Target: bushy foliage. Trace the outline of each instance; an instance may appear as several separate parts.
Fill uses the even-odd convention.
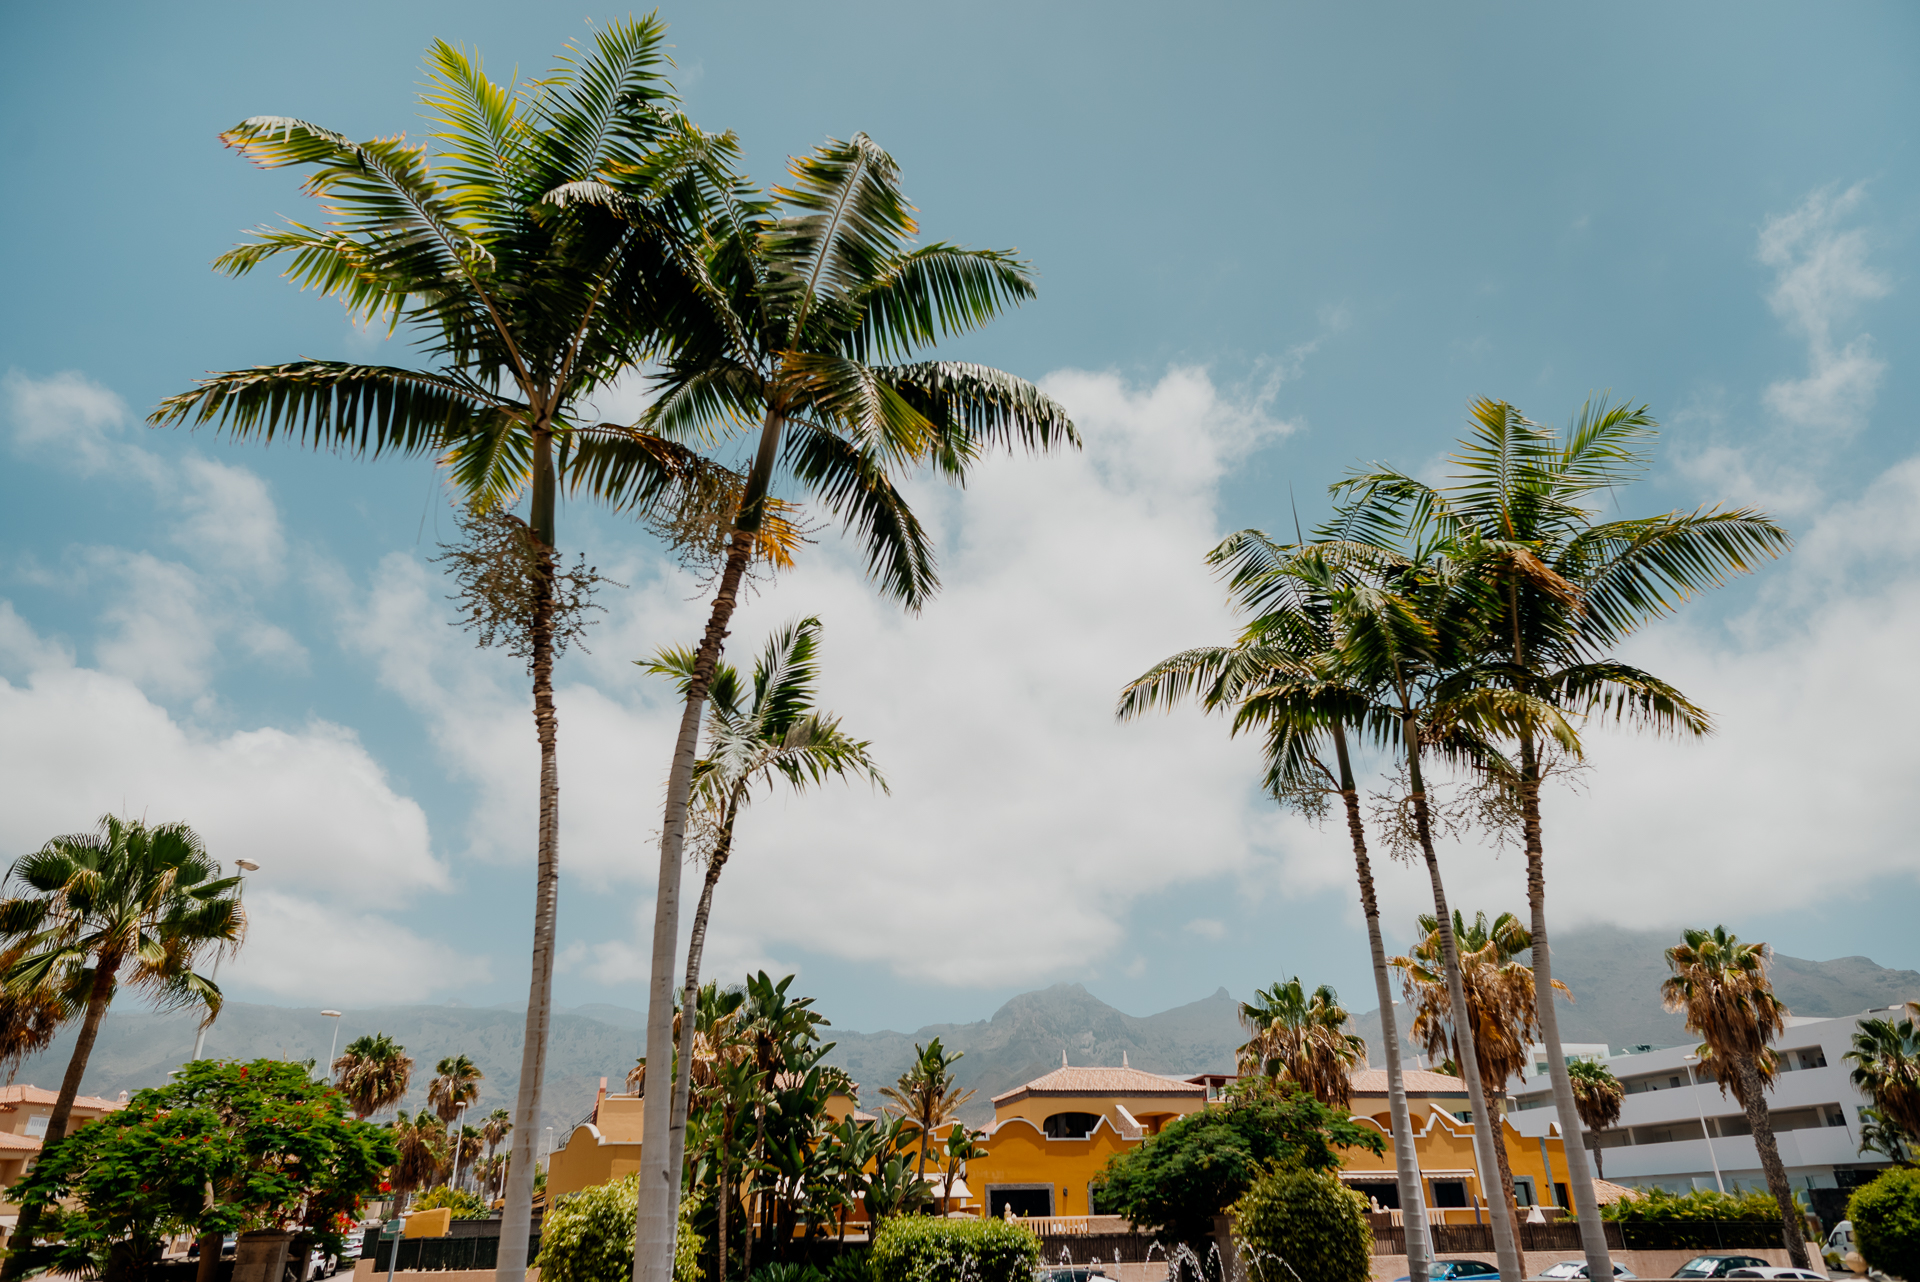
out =
[[[1635,1222],[1681,1222],[1781,1220],[1780,1206],[1768,1191],[1761,1189],[1737,1195],[1722,1194],[1716,1190],[1698,1189],[1682,1194],[1655,1187],[1641,1190],[1638,1198],[1621,1200],[1600,1208],[1602,1219]]]
[[[538,1264],[544,1282],[627,1282],[632,1277],[639,1176],[638,1172],[560,1198],[547,1214],[541,1230]],[[681,1203],[673,1274],[674,1282],[701,1282],[703,1274],[697,1262],[701,1243],[690,1222],[695,1203],[690,1199]]]
[[[1848,1217],[1852,1223],[1859,1252],[1870,1268],[1901,1278],[1920,1278],[1920,1170],[1896,1167],[1853,1193],[1848,1204]]]
[[[1319,1282],[1364,1282],[1371,1277],[1373,1236],[1365,1200],[1330,1172],[1275,1166],[1259,1176],[1231,1208],[1236,1235],[1249,1255],[1246,1273],[1256,1282],[1289,1282],[1294,1278],[1312,1278]]]
[[[88,1274],[112,1247],[135,1261],[156,1258],[163,1238],[174,1233],[226,1233],[276,1226],[305,1213],[304,1226],[336,1251],[363,1198],[379,1190],[382,1171],[395,1157],[385,1130],[345,1116],[347,1101],[336,1089],[311,1077],[311,1064],[264,1060],[245,1062],[202,1060],[183,1065],[170,1085],[137,1093],[126,1107],[81,1127],[48,1151],[10,1196],[23,1204],[50,1205],[41,1230],[59,1239],[33,1248],[35,1262],[59,1271]]]
[[[429,1190],[414,1200],[409,1208],[410,1211],[424,1211],[446,1207],[452,1209],[452,1218],[459,1220],[489,1219],[491,1213],[488,1203],[475,1194],[465,1190],[457,1190],[445,1185],[441,1185]]]
[[[1377,1154],[1384,1151],[1384,1138],[1377,1129],[1354,1123],[1345,1111],[1327,1107],[1289,1082],[1255,1078],[1236,1083],[1225,1104],[1211,1106],[1170,1123],[1158,1134],[1114,1158],[1104,1171],[1099,1203],[1114,1213],[1125,1215],[1137,1227],[1159,1232],[1163,1240],[1200,1243],[1211,1237],[1212,1221],[1245,1194],[1264,1170],[1276,1163],[1306,1171],[1327,1171],[1342,1165],[1337,1149],[1360,1148]]]
[[[1030,1282],[1040,1257],[1041,1242],[1029,1227],[997,1218],[957,1219],[897,1215],[882,1223],[868,1258],[874,1282],[950,1282],[963,1276],[973,1282]]]

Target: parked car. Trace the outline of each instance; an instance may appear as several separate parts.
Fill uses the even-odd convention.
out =
[[[1674,1272],[1673,1277],[1679,1279],[1727,1278],[1735,1269],[1766,1269],[1774,1267],[1764,1259],[1747,1255],[1725,1254],[1714,1254],[1695,1257]]]
[[[1036,1282],[1088,1282],[1095,1277],[1106,1281],[1107,1276],[1101,1266],[1042,1266],[1035,1271]]]
[[[1429,1282],[1454,1282],[1458,1279],[1498,1277],[1498,1267],[1481,1261],[1463,1260],[1433,1261],[1429,1271]],[[1410,1275],[1404,1275],[1395,1282],[1410,1282]]]
[[[1587,1279],[1589,1275],[1588,1265],[1582,1258],[1560,1262],[1543,1271],[1539,1276],[1543,1278],[1558,1279]],[[1621,1265],[1616,1263],[1612,1265],[1613,1274],[1616,1279],[1634,1279],[1638,1276]]]
[[[297,1269],[297,1260],[290,1259],[285,1270],[287,1282],[321,1282],[338,1271],[339,1263],[338,1258],[317,1247],[309,1253],[304,1271]]]
[[[1724,1276],[1731,1279],[1792,1279],[1804,1282],[1830,1282],[1826,1273],[1791,1267],[1769,1267],[1762,1268],[1744,1268],[1731,1271]]]

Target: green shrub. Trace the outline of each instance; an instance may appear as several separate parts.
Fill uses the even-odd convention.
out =
[[[1231,1208],[1236,1235],[1249,1255],[1249,1276],[1257,1282],[1288,1282],[1293,1278],[1311,1278],[1318,1282],[1366,1282],[1372,1275],[1373,1234],[1365,1200],[1330,1173],[1275,1165],[1259,1176]]]
[[[453,1189],[443,1184],[429,1190],[415,1199],[409,1208],[409,1212],[430,1210],[447,1207],[452,1209],[452,1218],[460,1220],[486,1219],[490,1217],[490,1207],[480,1198],[471,1192]]]
[[[545,1216],[537,1261],[543,1282],[631,1282],[634,1264],[634,1237],[639,1176],[637,1172],[560,1198]],[[701,1243],[690,1222],[694,1200],[682,1202],[673,1273],[674,1282],[701,1282],[702,1272],[697,1263]]]
[[[1906,1279],[1920,1278],[1920,1170],[1896,1167],[1853,1193],[1848,1204],[1848,1217],[1852,1223],[1859,1252],[1871,1268]]]
[[[1715,1190],[1698,1189],[1682,1194],[1654,1187],[1638,1190],[1640,1197],[1622,1200],[1601,1207],[1601,1218],[1609,1220],[1660,1222],[1679,1222],[1781,1220],[1780,1207],[1769,1191],[1762,1189],[1736,1195],[1723,1194]]]
[[[997,1218],[967,1219],[897,1216],[883,1221],[868,1257],[874,1282],[954,1282],[964,1275],[970,1282],[1030,1282],[1040,1256],[1041,1242],[1029,1227]]]

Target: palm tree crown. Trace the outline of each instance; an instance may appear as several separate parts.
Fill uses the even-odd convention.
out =
[[[383,1032],[361,1036],[351,1041],[332,1065],[337,1086],[346,1096],[357,1118],[363,1120],[372,1114],[397,1105],[408,1092],[414,1062],[391,1036]]]
[[[442,1121],[451,1124],[463,1109],[470,1107],[478,1098],[484,1074],[466,1054],[442,1058],[436,1066],[435,1075],[429,1085],[427,1100]]]
[[[1884,1124],[1890,1124],[1904,1132],[1908,1148],[1920,1148],[1920,1027],[1912,1016],[1900,1019],[1864,1019],[1859,1022],[1851,1048],[1844,1057],[1855,1065],[1850,1077],[1853,1085],[1869,1098]]]
[[[1348,1031],[1350,1019],[1333,988],[1323,984],[1308,994],[1297,976],[1255,992],[1253,1000],[1239,1006],[1239,1017],[1251,1037],[1237,1052],[1242,1072],[1258,1071],[1291,1079],[1323,1103],[1343,1109],[1350,1105],[1353,1069],[1366,1063],[1366,1040]]]

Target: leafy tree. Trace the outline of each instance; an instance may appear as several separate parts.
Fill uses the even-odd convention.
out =
[[[1026,1282],[1035,1276],[1040,1261],[1041,1241],[1027,1226],[998,1219],[898,1217],[882,1222],[875,1235],[870,1260],[874,1282],[926,1282],[930,1279],[967,1278],[985,1282]]]
[[[1769,1189],[1783,1215],[1786,1244],[1795,1268],[1809,1268],[1803,1228],[1773,1132],[1764,1094],[1777,1072],[1777,1056],[1768,1043],[1783,1030],[1788,1011],[1774,994],[1766,972],[1769,948],[1764,944],[1746,944],[1718,925],[1712,931],[1685,929],[1682,942],[1664,953],[1673,975],[1662,983],[1665,1008],[1685,1014],[1687,1029],[1703,1037],[1699,1063],[1742,1105]]]
[[[1231,1207],[1235,1230],[1248,1255],[1244,1275],[1258,1282],[1290,1282],[1294,1278],[1312,1278],[1326,1282],[1365,1282],[1372,1277],[1374,1237],[1365,1199],[1330,1172],[1298,1169],[1280,1163],[1263,1172]]]
[[[480,1197],[470,1192],[454,1188],[448,1185],[441,1185],[429,1190],[413,1201],[410,1210],[416,1212],[442,1208],[451,1208],[453,1219],[466,1220],[490,1219],[490,1209]]]
[[[697,848],[707,867],[689,941],[682,1010],[696,1002],[703,951],[714,892],[732,851],[737,821],[759,787],[770,789],[781,779],[797,792],[835,777],[863,776],[885,792],[887,783],[869,754],[869,742],[854,739],[840,729],[839,719],[815,705],[821,624],[817,617],[806,617],[770,637],[747,686],[732,665],[719,664],[709,691],[709,748],[695,770],[695,807],[690,818],[697,828]],[[668,649],[642,665],[651,673],[676,677],[683,697],[693,678],[697,657],[691,649]],[[676,1078],[671,1132],[678,1169],[684,1154],[690,1079],[684,1074]],[[694,1025],[682,1019],[678,1032],[679,1063],[694,1063]]]
[[[1912,1015],[1897,1021],[1890,1019],[1861,1019],[1853,1036],[1851,1049],[1843,1057],[1855,1065],[1850,1077],[1852,1084],[1872,1101],[1879,1129],[1898,1131],[1903,1149],[1910,1150],[1920,1146],[1920,1029]]]
[[[1353,1123],[1345,1111],[1324,1105],[1291,1082],[1255,1078],[1240,1081],[1229,1089],[1226,1102],[1177,1119],[1136,1146],[1114,1157],[1103,1172],[1103,1204],[1128,1217],[1136,1229],[1154,1232],[1162,1241],[1193,1244],[1203,1251],[1212,1231],[1212,1220],[1239,1199],[1270,1164],[1280,1162],[1308,1171],[1331,1171],[1341,1166],[1340,1149],[1360,1148],[1379,1155],[1386,1145],[1376,1128]]]
[[[1920,1276],[1920,1172],[1907,1167],[1889,1170],[1853,1193],[1848,1202],[1848,1217],[1853,1224],[1860,1252],[1870,1268],[1896,1277],[1909,1278]]]
[[[915,1045],[916,1059],[892,1087],[882,1088],[881,1094],[888,1099],[891,1111],[909,1123],[918,1134],[919,1159],[917,1174],[923,1179],[934,1134],[938,1127],[952,1119],[955,1112],[976,1094],[971,1089],[963,1092],[955,1084],[952,1067],[965,1052],[947,1053],[936,1036],[925,1046]]]
[[[12,894],[0,902],[0,929],[16,959],[5,977],[7,988],[24,995],[46,990],[86,997],[81,1027],[45,1132],[43,1153],[51,1154],[62,1143],[99,1028],[120,985],[129,984],[168,1008],[200,1007],[210,1021],[222,1006],[219,988],[192,969],[200,959],[236,949],[246,927],[238,877],[224,877],[195,832],[183,823],[149,824],[108,815],[102,817],[98,832],[55,837],[39,851],[15,861],[6,878]],[[24,1247],[32,1244],[42,1203],[24,1203],[12,1240]],[[8,1257],[4,1277],[19,1278],[25,1251]]]
[[[364,1196],[378,1190],[382,1170],[396,1157],[387,1131],[346,1117],[346,1100],[328,1084],[312,1081],[309,1064],[264,1060],[248,1062],[188,1061],[167,1087],[138,1092],[128,1105],[76,1131],[42,1157],[13,1193],[24,1207],[47,1208],[47,1227],[59,1234],[57,1242],[23,1249],[13,1255],[23,1266],[83,1275],[105,1265],[111,1275],[157,1259],[164,1238],[185,1230],[201,1235],[244,1232],[297,1218],[336,1251]]]
[[[1497,1101],[1504,1096],[1506,1083],[1526,1069],[1537,1029],[1532,972],[1516,959],[1530,947],[1530,937],[1513,913],[1501,913],[1490,924],[1484,912],[1477,912],[1470,927],[1458,909],[1453,913],[1453,934],[1459,950],[1459,969],[1472,1029],[1472,1052],[1476,1057],[1488,1115],[1496,1128],[1504,1127]],[[1407,956],[1391,959],[1403,974],[1404,991],[1413,1016],[1410,1033],[1436,1062],[1446,1057],[1457,1064],[1465,1053],[1456,1034],[1447,980],[1441,966],[1438,921],[1425,913],[1417,919],[1421,937]],[[1502,1132],[1495,1142],[1501,1186],[1509,1206],[1517,1209],[1509,1157]]]
[[[985,1133],[968,1128],[964,1123],[956,1122],[942,1140],[942,1202],[951,1202],[954,1181],[964,1178],[967,1162],[986,1155],[988,1150],[978,1143]]]
[[[1284,1075],[1325,1104],[1345,1110],[1351,1102],[1351,1071],[1366,1063],[1366,1040],[1347,1031],[1350,1019],[1331,986],[1321,985],[1308,996],[1298,976],[1255,992],[1253,1001],[1239,1005],[1239,1018],[1250,1034],[1250,1041],[1238,1049],[1241,1072],[1264,1072],[1269,1078]]]
[[[1527,860],[1535,997],[1561,1132],[1578,1135],[1578,1115],[1554,1010],[1539,794],[1555,753],[1579,755],[1566,733],[1565,715],[1594,713],[1659,733],[1704,734],[1708,716],[1660,678],[1617,661],[1613,651],[1637,627],[1785,549],[1790,540],[1782,528],[1758,511],[1710,509],[1607,521],[1594,519],[1644,467],[1643,443],[1658,428],[1645,406],[1588,402],[1562,436],[1529,421],[1508,403],[1484,399],[1473,402],[1468,437],[1460,442],[1448,479],[1437,487],[1390,468],[1356,474],[1338,487],[1349,506],[1348,532],[1356,538],[1393,544],[1405,528],[1431,525],[1475,562],[1487,585],[1479,661],[1457,677],[1462,685],[1501,687],[1513,693],[1498,731],[1518,746],[1517,771],[1502,772],[1511,788]],[[1569,1179],[1591,1277],[1612,1275],[1582,1148],[1568,1148]]]
[[[921,465],[956,483],[989,448],[1047,449],[1079,440],[1065,411],[1028,382],[975,364],[913,359],[944,335],[974,329],[1033,293],[1031,273],[1014,255],[937,243],[910,248],[917,226],[893,159],[862,133],[847,141],[831,140],[789,166],[790,182],[766,200],[735,181],[706,187],[697,290],[676,321],[678,342],[665,356],[644,426],[672,439],[721,436],[752,439],[751,463],[690,677],[670,770],[664,811],[652,946],[646,1054],[654,1064],[669,1060],[683,847],[703,711],[755,542],[773,508],[777,469],[865,542],[868,565],[886,594],[917,610],[937,588],[930,542],[895,481]],[[660,1109],[647,1117],[637,1282],[666,1282],[672,1230],[671,1117]],[[623,212],[628,200],[581,186],[580,197]]]
[[[397,1105],[405,1096],[410,1084],[413,1061],[393,1038],[383,1032],[355,1038],[332,1064],[336,1085],[349,1100],[356,1117],[363,1120],[372,1114]]]
[[[428,1102],[442,1122],[450,1124],[477,1100],[484,1074],[466,1054],[443,1058],[437,1065],[435,1075],[428,1087]]]
[[[1625,1089],[1609,1068],[1598,1060],[1582,1058],[1568,1061],[1568,1072],[1581,1121],[1596,1137],[1594,1152],[1596,1172],[1599,1178],[1604,1178],[1601,1147],[1597,1144],[1600,1134],[1618,1122],[1621,1112]]]
[[[560,1198],[543,1221],[538,1261],[542,1277],[558,1282],[628,1282],[634,1269],[634,1238],[639,1177],[638,1172]],[[691,1223],[693,1204],[690,1198],[681,1204],[673,1273],[674,1282],[702,1282],[703,1273],[699,1266],[700,1240]]]

